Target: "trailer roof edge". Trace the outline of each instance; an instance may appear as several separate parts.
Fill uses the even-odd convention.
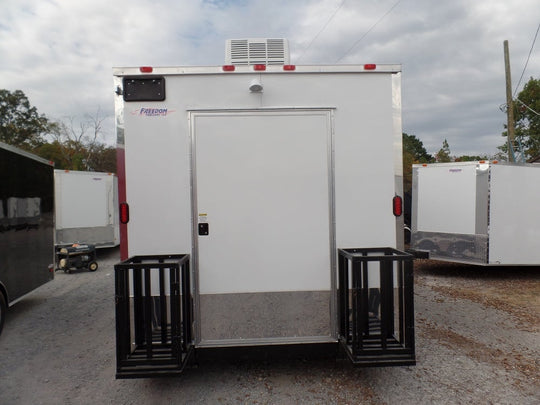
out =
[[[50,166],[54,166],[54,162],[48,160],[36,155],[32,153],[19,148],[12,145],[7,144],[3,142],[0,142],[0,148],[4,149],[35,160],[42,163],[46,164]]]
[[[283,65],[266,65],[263,71],[254,69],[254,66],[242,66],[234,65],[234,71],[224,71],[223,66],[199,66],[157,67],[144,67],[144,70],[139,67],[113,67],[113,76],[119,76],[156,75],[191,75],[214,74],[244,74],[251,73],[266,74],[271,73],[286,74],[309,73],[365,73],[369,74],[386,73],[401,73],[401,64],[384,64],[372,65],[368,68],[365,67],[369,65],[295,65],[294,70],[285,70]]]

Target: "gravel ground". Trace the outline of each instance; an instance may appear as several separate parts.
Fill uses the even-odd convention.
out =
[[[408,367],[374,368],[353,368],[344,360],[311,359],[218,361],[202,363],[198,368],[189,369],[182,378],[115,380],[115,356],[113,264],[118,261],[118,250],[98,251],[100,268],[94,273],[84,271],[68,274],[57,272],[55,280],[40,288],[10,309],[3,333],[0,337],[0,404],[162,404],[166,403],[251,404],[430,404],[434,403],[525,404],[540,404],[540,268],[522,268],[488,269],[423,260],[415,262],[415,301],[417,366]]]

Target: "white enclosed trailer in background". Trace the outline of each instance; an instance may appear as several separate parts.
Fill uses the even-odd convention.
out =
[[[193,326],[193,347],[198,348],[338,342],[338,248],[403,247],[403,219],[399,211],[402,192],[401,66],[395,65],[297,66],[288,63],[286,40],[229,40],[226,65],[212,67],[114,68],[121,214],[121,258],[149,270],[153,264],[142,265],[149,255],[167,263],[170,253],[190,256],[193,300]],[[156,280],[139,275],[141,294],[159,295]],[[374,263],[369,270],[369,285],[378,291],[381,273]],[[413,341],[399,346],[407,352],[401,364],[414,362]],[[132,313],[142,311],[143,298],[129,310],[129,301],[126,297],[126,323]],[[133,342],[119,350],[119,358],[128,358]],[[129,288],[136,298],[132,280],[116,286]],[[129,328],[117,325],[118,334]],[[150,319],[140,315],[141,325]],[[367,295],[368,280],[363,285]],[[361,254],[356,250],[346,254]]]
[[[119,233],[118,194],[118,181],[116,176],[110,173],[62,170],[54,170],[55,184],[56,245],[67,245],[75,243],[91,244],[98,248],[118,246],[120,242]]]
[[[413,165],[412,234],[411,248],[428,251],[430,258],[481,265],[540,265],[540,250],[538,244],[540,237],[540,212],[537,205],[540,200],[540,165],[512,164],[483,161],[479,162],[446,163],[422,165]]]

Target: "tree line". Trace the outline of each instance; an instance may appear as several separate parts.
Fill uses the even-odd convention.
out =
[[[33,153],[47,160],[54,162],[57,169],[106,172],[116,173],[116,149],[101,142],[99,137],[102,133],[104,118],[98,109],[95,115],[87,115],[77,123],[73,117],[63,121],[54,121],[39,113],[35,107],[31,105],[26,95],[20,90],[10,91],[0,88],[0,141]]]
[[[0,89],[0,141],[24,149],[55,163],[56,169],[85,170],[109,172],[116,172],[116,148],[101,143],[98,138],[102,132],[103,118],[98,110],[95,115],[86,115],[84,120],[77,122],[72,118],[65,121],[53,121],[38,112],[21,90],[10,91]],[[531,77],[517,97],[514,104],[515,130],[515,137],[527,159],[538,157],[540,153],[540,80]],[[433,155],[428,153],[421,140],[414,135],[403,133],[403,157],[404,191],[410,191],[412,182],[412,165],[418,163],[487,160],[488,156],[468,155],[452,156],[448,141],[444,138],[441,148]],[[497,148],[501,151],[495,158],[506,161],[508,147],[506,142]],[[507,138],[507,132],[503,131],[502,136]]]

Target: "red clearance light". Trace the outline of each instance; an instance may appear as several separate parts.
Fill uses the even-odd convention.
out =
[[[127,224],[129,221],[129,207],[128,203],[124,202],[120,204],[120,220],[121,224]]]
[[[422,164],[423,167],[427,167],[428,165],[424,163],[425,164]]]
[[[500,163],[496,160],[493,160],[492,162],[493,164],[497,164]]]
[[[153,67],[149,66],[141,66],[139,69],[141,73],[152,73],[153,71]]]
[[[253,67],[254,70],[257,71],[265,71],[266,69],[266,65],[262,64],[255,64]]]
[[[484,160],[480,160],[479,162],[480,164],[484,164],[487,162]]]
[[[375,70],[376,68],[376,64],[365,64],[364,66],[364,70]]]
[[[402,215],[403,211],[403,202],[401,197],[396,195],[393,199],[393,212],[394,216],[398,217]]]
[[[222,68],[222,70],[228,72],[235,71],[235,66],[233,65],[223,65]]]
[[[284,65],[283,68],[284,71],[294,71],[296,68],[296,66],[294,65]]]

